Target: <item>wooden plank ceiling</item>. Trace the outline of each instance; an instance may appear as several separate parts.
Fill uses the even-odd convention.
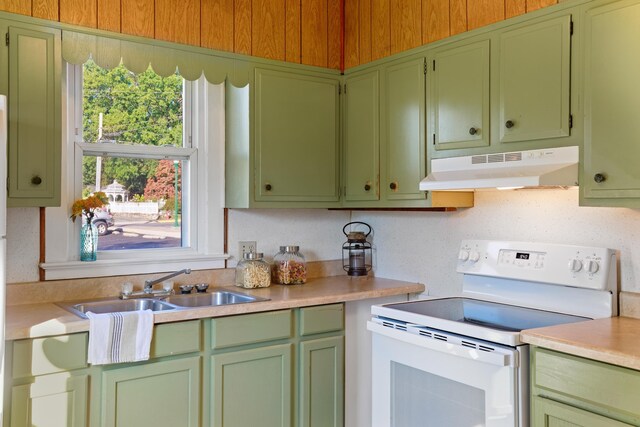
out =
[[[340,69],[344,49],[344,68],[349,68],[450,36],[554,4],[558,0],[0,0],[0,10],[87,27],[261,57],[329,68]],[[344,37],[342,31],[344,21]]]

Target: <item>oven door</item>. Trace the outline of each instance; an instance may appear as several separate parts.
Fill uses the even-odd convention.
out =
[[[372,427],[412,427],[416,426],[449,427],[510,427],[519,426],[519,388],[522,376],[518,368],[519,358],[517,349],[489,343],[424,327],[374,319],[368,323],[368,329],[372,331],[373,347],[372,376],[373,398]]]

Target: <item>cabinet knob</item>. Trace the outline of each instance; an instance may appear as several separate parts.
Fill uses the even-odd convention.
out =
[[[511,120],[507,120],[505,124],[505,127],[509,129],[512,129],[510,128],[514,127],[515,123]]]
[[[396,190],[398,186],[397,182],[392,182],[389,184],[389,188],[392,190]]]
[[[267,191],[271,191],[272,189],[272,185],[270,184],[266,184],[265,186],[265,190]]]
[[[369,191],[371,190],[371,185],[367,183],[366,185],[365,183],[364,190],[368,192]]]
[[[469,130],[469,134],[472,135],[476,135],[479,131],[480,130],[474,127],[471,127]]]
[[[33,176],[31,180],[31,184],[36,185],[40,185],[42,182],[42,178],[38,176]]]
[[[594,175],[594,181],[597,183],[601,183],[605,181],[606,179],[606,175],[601,173],[598,173]]]

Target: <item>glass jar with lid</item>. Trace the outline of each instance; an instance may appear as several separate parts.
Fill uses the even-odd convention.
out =
[[[299,246],[280,246],[280,251],[274,256],[273,263],[273,282],[286,285],[293,284],[303,284],[306,282],[307,274],[305,258],[299,251]]]
[[[243,260],[238,263],[236,267],[235,280],[237,286],[245,288],[260,288],[269,287],[271,283],[271,279],[270,266],[267,262],[263,260],[263,253],[248,252],[244,254]]]

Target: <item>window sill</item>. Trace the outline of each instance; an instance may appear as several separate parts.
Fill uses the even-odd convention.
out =
[[[40,263],[40,267],[45,271],[45,280],[75,279],[82,278],[154,273],[178,270],[185,268],[196,270],[224,268],[224,261],[230,257],[226,254],[218,255],[191,255],[173,256],[169,259],[145,259],[141,258],[115,259],[101,259],[91,262],[74,261],[68,262]]]

